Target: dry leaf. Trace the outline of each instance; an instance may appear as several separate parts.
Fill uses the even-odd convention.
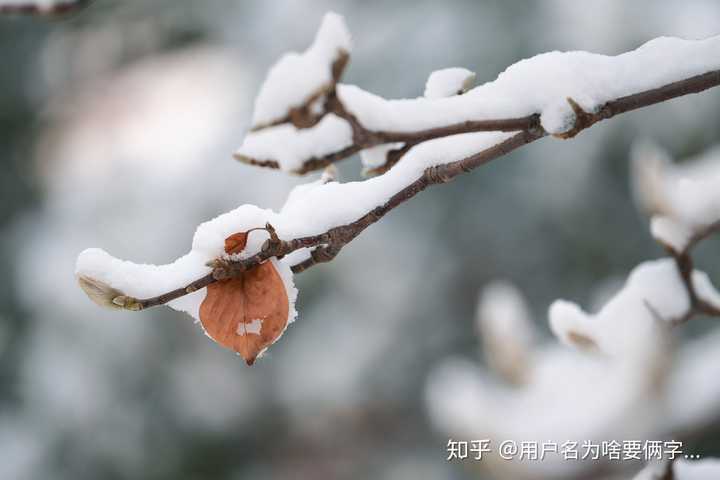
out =
[[[207,294],[200,307],[200,320],[208,335],[220,345],[238,352],[245,360],[248,365],[252,365],[259,354],[278,339],[287,326],[290,306],[284,283],[272,262],[268,261],[236,278],[216,282],[207,286]],[[239,253],[245,247],[247,231],[230,235],[225,241],[225,253]]]
[[[225,252],[228,254],[233,254],[240,253],[245,247],[247,243],[248,232],[240,232],[231,235],[225,239],[224,246]]]

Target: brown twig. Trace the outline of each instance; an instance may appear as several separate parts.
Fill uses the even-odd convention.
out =
[[[309,128],[317,124],[327,112],[326,110],[318,114],[313,112],[312,105],[328,96],[334,96],[336,87],[349,61],[349,53],[344,50],[340,50],[337,57],[331,65],[331,82],[310,95],[306,99],[301,105],[290,108],[288,114],[283,117],[268,123],[256,125],[251,128],[251,132],[259,131],[264,129],[289,123],[299,129]]]
[[[666,251],[673,259],[677,267],[690,302],[690,309],[682,316],[672,320],[672,324],[678,324],[685,323],[693,317],[700,314],[712,316],[720,316],[720,308],[713,305],[700,298],[695,287],[692,275],[694,270],[694,262],[691,254],[692,250],[699,242],[720,231],[720,220],[699,229],[694,233],[682,251],[677,251],[671,246],[661,242],[661,244]]]
[[[608,119],[620,114],[690,94],[699,93],[713,87],[720,85],[720,70],[716,70],[678,81],[653,89],[619,98],[608,102],[594,113],[585,112],[571,97],[567,99],[576,116],[575,126],[569,131],[555,136],[566,139],[574,137],[583,130],[600,121]]]

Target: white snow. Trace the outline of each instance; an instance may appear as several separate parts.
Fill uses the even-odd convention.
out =
[[[585,111],[594,112],[608,101],[711,71],[720,69],[720,35],[703,40],[686,40],[662,37],[648,42],[636,50],[615,56],[610,56],[578,51],[544,53],[511,65],[494,80],[468,90],[475,74],[464,68],[451,68],[435,71],[428,78],[424,98],[388,100],[353,85],[337,84],[336,91],[339,99],[364,127],[370,130],[405,132],[434,128],[467,121],[515,118],[540,113],[542,126],[550,133],[559,134],[572,128],[575,116],[566,98],[573,98]],[[285,56],[272,68],[256,99],[253,125],[262,127],[286,116],[291,108],[304,104],[309,99],[331,86],[331,64],[340,51],[350,51],[350,37],[341,16],[327,14],[311,47],[303,54],[292,53]],[[308,133],[288,126],[262,134],[250,131],[237,154],[261,160],[277,160],[283,170],[295,171],[308,159],[341,150],[352,143],[350,127],[337,125],[338,119],[334,119],[332,128],[327,125]],[[383,149],[378,147],[362,157],[370,165],[378,163]]]
[[[279,213],[246,204],[200,225],[193,239],[191,251],[171,264],[158,266],[123,262],[98,249],[85,250],[78,258],[76,272],[97,279],[133,297],[140,298],[155,296],[185,285],[209,272],[206,262],[223,255],[224,239],[234,233],[271,223],[281,238],[288,239],[322,233],[333,227],[354,221],[378,206],[383,204],[394,194],[420,177],[425,169],[431,166],[460,160],[509,138],[513,134],[498,132],[456,135],[422,143],[409,151],[404,159],[383,175],[359,182],[317,184],[294,190]],[[199,306],[204,297],[204,289],[168,303],[172,308],[188,312],[197,319]],[[253,232],[249,236],[245,254],[250,255],[258,251],[266,237],[264,232]],[[291,300],[296,295],[287,257],[278,263],[281,275],[285,275]],[[291,321],[295,314],[292,307]]]
[[[665,213],[669,211],[668,200],[665,194],[665,181],[666,171],[672,163],[672,159],[669,153],[654,142],[648,139],[642,139],[634,142],[631,149],[631,184],[635,202],[645,213],[652,215]]]
[[[595,315],[586,314],[577,305],[566,302],[554,304],[550,311],[552,329],[564,340],[570,331],[577,331],[591,339],[601,354],[566,348],[556,344],[529,349],[527,362],[531,365],[522,383],[510,385],[500,372],[489,371],[469,361],[452,357],[441,362],[429,375],[426,387],[426,403],[431,420],[444,433],[456,439],[489,438],[495,445],[502,441],[575,442],[580,451],[584,442],[630,439],[661,439],[705,425],[717,416],[720,391],[716,384],[706,380],[718,376],[718,334],[690,342],[682,347],[674,360],[665,324],[656,315],[680,315],[689,304],[670,259],[642,263],[631,273],[625,286]],[[565,462],[560,455],[550,455],[541,462],[486,460],[492,463],[494,473],[504,478],[574,478],[588,467],[587,462]],[[492,288],[481,303],[483,316],[501,315],[503,311],[518,317],[525,316],[518,307],[522,299],[519,292],[506,286]],[[716,300],[720,297],[704,274],[694,271],[694,280]],[[712,470],[700,470],[700,463],[678,467],[680,480],[693,469],[709,474]],[[482,336],[499,327],[488,322],[480,322]],[[653,314],[644,306],[645,300],[655,305]],[[712,476],[688,476],[688,480],[716,478]]]
[[[641,438],[647,434],[644,415],[656,414],[657,405],[647,403],[647,394],[651,387],[648,372],[643,368],[628,368],[616,365],[601,357],[581,353],[555,346],[535,351],[532,357],[533,367],[525,383],[519,386],[508,386],[495,379],[485,370],[466,360],[452,358],[445,360],[431,371],[426,388],[426,402],[431,421],[446,434],[454,438],[467,439],[488,438],[496,445],[503,441],[578,442],[578,450],[583,441],[617,438]],[[502,478],[573,478],[572,472],[588,466],[582,462],[564,462],[561,455],[549,455],[541,462],[531,462],[523,466],[521,461],[493,463],[503,470]]]
[[[497,281],[486,286],[479,298],[476,317],[477,327],[482,339],[483,351],[490,367],[497,373],[507,380],[516,383],[523,381],[530,366],[530,353],[535,340],[536,332],[523,297],[517,288],[509,282]]]
[[[359,218],[377,206],[384,204],[390,197],[420,177],[427,167],[458,161],[488,148],[509,138],[512,133],[490,132],[457,135],[425,142],[414,147],[406,153],[403,159],[386,173],[380,176],[362,181],[343,183],[333,182],[305,191],[292,202],[286,203],[281,213],[282,219],[277,220],[284,235],[301,234],[305,235],[321,233],[333,227],[351,222]]]
[[[362,150],[360,153],[361,163],[365,171],[372,170],[381,167],[387,163],[387,152],[397,149],[402,148],[403,143],[390,143],[388,144],[383,144]]]
[[[706,425],[715,422],[719,414],[720,402],[720,383],[707,380],[720,377],[720,330],[716,329],[698,339],[690,341],[683,345],[672,360],[673,368],[667,383],[666,401],[670,414],[663,419],[665,432],[685,432],[704,429]]]
[[[643,208],[654,215],[651,225],[652,234],[656,239],[678,251],[684,250],[693,234],[703,227],[720,221],[720,147],[713,148],[699,156],[680,163],[672,163],[668,154],[659,147],[647,141],[643,141],[633,148],[633,180],[636,199]]]
[[[253,159],[261,161],[266,160],[274,160],[278,163],[281,170],[292,172],[299,170],[305,161],[339,151],[353,144],[352,129],[346,121],[333,114],[328,114],[317,124],[311,128],[299,129],[290,124],[285,124],[248,133],[235,155],[249,162]]]
[[[453,67],[435,71],[431,73],[427,80],[424,93],[424,97],[429,99],[450,97],[467,91],[472,88],[476,77],[475,73],[467,69],[458,67]]]
[[[650,340],[662,322],[668,322],[681,317],[688,311],[690,305],[686,290],[673,259],[666,258],[658,260],[645,262],[634,268],[623,288],[596,314],[587,314],[576,304],[562,300],[555,301],[551,306],[549,312],[551,330],[564,343],[575,345],[577,336],[591,341],[602,352],[611,356],[625,358],[639,354],[639,346]]]
[[[207,262],[224,255],[224,239],[234,233],[248,230],[254,227],[263,226],[271,211],[266,211],[250,205],[245,205],[233,211],[220,216],[212,221],[201,224],[195,234],[191,251],[171,264],[159,265],[137,264],[117,259],[100,249],[95,248],[87,249],[79,255],[76,266],[76,275],[82,274],[101,281],[135,298],[153,297],[184,286],[210,272]],[[202,289],[167,303],[171,308],[188,313],[199,321],[199,308],[206,295],[206,290]],[[276,269],[284,282],[290,305],[288,323],[292,322],[297,314],[294,306],[297,295],[289,265],[271,258]],[[266,237],[262,231],[249,234],[247,248],[257,253]]]
[[[688,226],[669,217],[660,215],[656,215],[651,218],[650,228],[652,236],[659,242],[673,249],[674,251],[679,253],[684,251],[688,245],[693,235],[693,230]]]
[[[648,373],[656,367],[652,361],[625,362],[611,356],[591,355],[556,345],[547,347],[527,347],[527,361],[532,368],[527,370],[522,384],[511,386],[492,378],[490,373],[468,362],[452,358],[442,362],[430,375],[427,388],[427,401],[432,420],[447,433],[465,438],[491,438],[497,440],[553,440],[557,441],[598,439],[607,434],[633,437],[643,431],[642,415],[629,418],[626,414],[640,407],[651,413],[655,407],[646,405],[646,395],[654,381]],[[490,294],[484,292],[479,315],[484,316],[508,314],[518,318],[525,318],[527,314],[520,305],[522,298],[517,290],[502,284],[491,287]],[[542,468],[574,468],[559,459],[543,461]],[[499,328],[488,322],[481,322],[481,336]],[[657,359],[656,349],[641,348],[639,352],[651,356],[643,360]],[[641,343],[649,340],[630,334],[630,340]],[[626,329],[615,334],[620,337],[627,333]],[[663,352],[664,343],[657,343],[657,347]],[[631,322],[631,316],[624,316],[625,322]],[[653,341],[660,338],[652,334]]]
[[[692,275],[692,281],[698,298],[715,307],[720,309],[720,293],[714,286],[711,281],[709,276],[704,272],[695,270]]]
[[[340,99],[365,127],[373,130],[408,131],[432,128],[465,121],[521,117],[540,112],[543,127],[552,134],[561,133],[571,128],[574,115],[566,100],[570,96],[586,111],[595,111],[607,101],[650,89],[720,68],[720,35],[704,40],[695,41],[664,37],[651,40],[636,50],[616,56],[609,56],[578,51],[544,53],[511,65],[493,81],[474,88],[463,95],[444,98],[427,98],[388,100],[351,85],[338,85],[337,90]]]
[[[255,127],[269,124],[285,117],[291,108],[300,106],[313,96],[323,92],[332,86],[332,64],[343,53],[349,54],[351,50],[351,38],[342,16],[328,12],[324,17],[312,45],[303,53],[290,52],[285,55],[271,68],[256,98],[252,122]]]
[[[477,315],[478,329],[486,334],[491,333],[502,337],[519,336],[525,344],[530,341],[534,335],[534,331],[528,329],[532,327],[527,306],[519,290],[511,283],[504,281],[496,281],[486,286],[479,298],[477,309]]]

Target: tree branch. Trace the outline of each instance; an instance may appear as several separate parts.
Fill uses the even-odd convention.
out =
[[[353,130],[353,145],[323,157],[309,160],[300,172],[304,173],[336,162],[366,148],[385,143],[404,142],[413,145],[432,139],[463,133],[487,131],[519,131],[506,140],[462,160],[430,167],[416,180],[393,195],[385,204],[378,206],[352,223],[335,227],[321,234],[289,240],[281,240],[272,236],[257,254],[243,260],[229,261],[219,260],[213,263],[211,273],[186,286],[156,297],[138,300],[132,299],[141,309],[163,304],[204,287],[216,281],[231,278],[257,266],[272,257],[281,257],[303,248],[312,249],[309,258],[293,266],[293,272],[300,273],[317,264],[330,261],[350,242],[368,227],[397,207],[432,185],[446,183],[463,173],[469,172],[518,148],[547,136],[539,121],[539,113],[522,118],[472,121],[413,132],[385,132],[366,129],[345,108],[335,94],[333,88],[328,94],[325,103],[325,112],[331,112],[348,121]],[[666,101],[678,97],[702,91],[720,85],[720,71],[716,70],[653,89],[609,101],[595,112],[584,112],[572,98],[567,98],[576,115],[573,128],[558,137],[570,138],[597,123],[623,113]],[[693,305],[693,313],[720,314],[717,309],[698,299],[691,279],[692,263],[688,248],[720,228],[720,224],[714,224],[698,235],[684,252],[670,252],[678,264]],[[278,168],[277,162],[259,159],[255,164]],[[399,157],[409,150],[402,148]]]
[[[720,220],[719,220],[696,231],[688,242],[685,248],[681,251],[677,251],[669,245],[662,244],[667,253],[673,258],[678,269],[690,302],[690,307],[687,313],[681,317],[673,320],[672,323],[677,324],[685,323],[693,317],[700,314],[711,316],[720,316],[720,308],[710,304],[699,297],[692,276],[694,269],[694,262],[690,251],[700,242],[715,233],[720,232]]]
[[[600,121],[608,119],[620,114],[652,105],[690,94],[699,93],[716,86],[720,85],[720,70],[716,70],[675,82],[653,89],[622,97],[606,103],[595,113],[584,112],[576,102],[569,98],[567,99],[576,115],[576,121],[573,129],[557,136],[565,139],[573,137],[583,130]]]
[[[458,134],[491,131],[533,131],[541,129],[539,113],[517,118],[496,119],[468,121],[435,128],[408,132],[371,130],[362,125],[346,108],[336,94],[333,88],[327,97],[322,114],[315,118],[315,123],[326,114],[332,113],[348,122],[353,132],[353,144],[340,150],[306,160],[294,173],[305,174],[347,158],[365,149],[388,143],[406,143],[411,146],[430,140]],[[675,82],[656,88],[619,98],[606,103],[594,112],[585,112],[573,98],[567,99],[575,114],[575,121],[572,129],[554,136],[564,139],[572,138],[582,131],[603,120],[609,119],[620,114],[670,100],[678,97],[701,92],[713,87],[720,85],[720,70],[716,70]],[[280,164],[274,159],[256,159],[235,153],[235,158],[252,165],[278,169]],[[388,170],[399,158],[388,161],[389,165],[379,169],[380,172]]]
[[[204,288],[216,281],[212,272],[206,275],[192,282],[185,287],[179,288],[158,296],[144,299],[133,299],[138,308],[134,308],[138,310],[165,304],[173,300],[194,292],[202,288]]]

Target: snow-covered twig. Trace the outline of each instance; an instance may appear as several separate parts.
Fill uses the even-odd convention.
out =
[[[425,141],[464,133],[498,131],[508,132],[531,131],[543,137],[545,133],[540,124],[540,118],[538,113],[518,118],[481,120],[477,121],[470,120],[445,126],[407,132],[372,130],[362,125],[352,113],[348,111],[333,90],[326,99],[321,116],[332,114],[348,123],[352,131],[352,144],[316,157],[305,159],[299,167],[292,171],[297,174],[305,174],[349,157],[359,152],[380,145],[396,143],[403,143],[403,154],[413,146]],[[276,169],[281,168],[277,160],[250,157],[242,148],[234,156],[239,160],[252,165]],[[380,174],[387,170],[400,158],[396,158],[384,164]],[[294,118],[291,114],[287,119],[271,125],[275,126],[290,122],[289,118]],[[302,129],[307,127],[292,121],[294,128]],[[720,83],[720,71],[716,83]]]
[[[720,232],[720,220],[703,227],[692,234],[685,247],[681,250],[677,250],[671,246],[663,243],[663,247],[673,258],[679,271],[690,301],[690,308],[686,314],[681,317],[673,320],[676,323],[683,323],[698,314],[703,314],[713,316],[720,316],[720,308],[708,302],[700,297],[697,292],[693,275],[693,259],[691,255],[691,249],[701,241],[715,233]]]
[[[670,161],[669,154],[656,145],[643,141],[636,144],[633,153],[633,171],[635,194],[642,207],[651,215],[651,234],[673,259],[682,278],[691,306],[686,315],[672,320],[680,324],[697,314],[720,316],[720,309],[703,299],[693,272],[692,250],[703,240],[720,231],[720,198],[717,187],[720,176],[716,151],[712,150],[697,160],[676,164]]]
[[[350,125],[352,132],[352,143],[336,150],[302,160],[301,164],[292,170],[293,173],[305,174],[349,157],[361,151],[380,145],[396,143],[404,144],[403,148],[390,151],[395,152],[402,150],[402,154],[417,144],[430,140],[465,133],[496,131],[511,132],[524,131],[532,133],[540,138],[548,134],[542,126],[540,113],[534,113],[523,117],[480,120],[470,120],[421,130],[401,131],[374,130],[366,127],[347,109],[333,88],[326,98],[321,116],[317,116],[313,126],[325,115],[332,114],[346,121]],[[593,112],[586,112],[571,96],[565,99],[575,115],[571,128],[566,131],[553,134],[558,138],[569,139],[600,121],[609,119],[619,114],[642,108],[686,95],[701,92],[720,84],[720,69],[705,73],[655,88],[621,97],[607,102]],[[248,164],[276,169],[281,168],[280,161],[270,158],[254,158],[242,148],[234,154],[236,158]],[[276,126],[291,122],[294,127],[300,129],[308,128],[305,116],[291,114],[277,122],[267,126]],[[386,163],[375,173],[384,173],[399,160],[399,156],[388,156]],[[307,111],[307,106],[303,105],[300,110]],[[292,121],[295,117],[303,119],[299,121]]]
[[[374,147],[398,144],[385,150],[386,160],[379,172],[386,170],[413,146],[429,140],[470,132],[505,131],[540,131],[561,138],[571,138],[595,123],[622,113],[716,86],[720,81],[716,52],[720,42],[720,36],[700,41],[658,38],[633,51],[613,57],[582,52],[553,52],[535,56],[512,65],[494,81],[470,89],[475,74],[463,68],[451,68],[433,72],[428,79],[424,97],[389,101],[355,86],[338,83],[348,62],[351,48],[350,35],[341,17],[327,14],[312,45],[304,52],[285,55],[271,69],[256,99],[253,127],[234,156],[251,164],[303,174]],[[657,68],[661,65],[674,64],[672,69]]]

